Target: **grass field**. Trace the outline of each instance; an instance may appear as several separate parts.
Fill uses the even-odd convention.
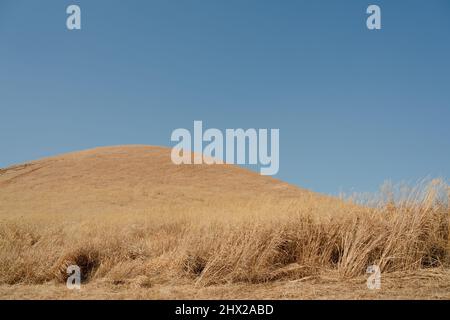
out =
[[[37,161],[0,170],[0,299],[32,298],[88,299],[137,298],[153,299],[202,298],[353,299],[370,298],[450,298],[448,185],[439,180],[433,180],[414,188],[402,191],[401,197],[387,189],[379,196],[358,204],[359,197],[345,200],[317,194],[243,169],[227,165],[176,166],[170,163],[170,150],[158,147],[130,146],[95,149]],[[73,292],[65,287],[67,265],[80,265],[83,279],[82,290]],[[382,286],[380,290],[369,290],[366,285],[366,267],[377,264],[382,270]]]

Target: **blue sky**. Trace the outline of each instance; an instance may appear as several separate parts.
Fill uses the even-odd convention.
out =
[[[320,192],[337,193],[341,190],[374,191],[385,179],[413,181],[428,176],[450,177],[450,2],[446,0],[424,1],[259,1],[255,0],[125,1],[112,0],[80,1],[47,0],[43,1],[0,0],[0,167],[57,154],[99,146],[127,144],[173,145],[169,137],[175,128],[192,128],[194,120],[202,120],[207,128],[280,128],[280,170],[277,178]],[[366,9],[369,4],[378,4],[382,11],[382,31],[369,31],[366,27]],[[82,11],[82,31],[66,30],[66,6],[78,4]]]

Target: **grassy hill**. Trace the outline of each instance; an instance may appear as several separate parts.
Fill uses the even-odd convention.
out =
[[[72,298],[80,295],[66,289],[67,267],[76,263],[82,270],[83,286],[90,289],[80,297],[95,298],[121,297],[162,298],[184,297],[195,290],[202,298],[227,297],[281,297],[285,294],[294,298],[311,297],[310,293],[317,289],[320,298],[367,297],[366,268],[374,263],[380,267],[392,290],[379,293],[379,297],[416,297],[432,291],[438,298],[450,297],[450,277],[447,266],[448,252],[448,207],[438,200],[431,183],[426,198],[368,208],[312,192],[232,165],[172,165],[169,148],[145,146],[117,146],[71,153],[0,169],[0,297]],[[330,286],[341,289],[342,295],[329,291]],[[291,285],[303,287],[305,291],[292,290]]]

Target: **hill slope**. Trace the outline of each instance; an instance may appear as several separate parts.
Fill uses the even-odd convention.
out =
[[[431,189],[424,202],[414,201],[406,205],[393,205],[376,210],[358,207],[331,197],[323,196],[235,166],[225,165],[173,165],[170,159],[170,149],[145,146],[122,146],[93,149],[40,160],[0,170],[0,298],[32,297],[37,298],[235,298],[296,298],[427,297],[448,298],[450,293],[448,265],[448,207],[432,199],[436,193]],[[375,262],[383,273],[383,295],[373,295],[366,289],[366,269]],[[80,266],[84,290],[74,293],[65,287],[68,266]],[[416,275],[413,282],[410,274]]]
[[[169,148],[145,146],[118,146],[100,148],[61,155],[7,168],[0,171],[0,214],[70,214],[123,213],[137,213],[153,211],[169,212],[175,210],[207,209],[211,212],[214,208],[221,211],[232,207],[235,212],[237,205],[252,202],[252,209],[264,208],[264,201],[302,202],[302,208],[320,205],[335,208],[342,205],[340,201],[304,190],[272,178],[232,165],[172,165]]]

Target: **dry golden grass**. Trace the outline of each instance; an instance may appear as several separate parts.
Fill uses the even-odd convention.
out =
[[[0,171],[0,298],[73,298],[76,293],[68,293],[64,286],[67,265],[80,265],[84,281],[82,298],[109,298],[113,297],[128,298],[179,298],[195,291],[197,298],[315,298],[372,298],[363,281],[367,265],[378,264],[393,291],[382,298],[409,297],[449,298],[450,287],[441,283],[449,283],[449,213],[447,195],[441,194],[445,184],[437,180],[408,192],[400,199],[377,199],[378,206],[370,207],[316,194],[249,171],[228,165],[198,166],[175,166],[170,163],[170,150],[156,147],[131,146],[96,149],[42,160]],[[400,293],[396,290],[395,279],[405,285]],[[300,284],[303,289],[295,294],[291,284]],[[412,274],[410,281],[401,281]],[[307,295],[312,289],[316,295]]]

